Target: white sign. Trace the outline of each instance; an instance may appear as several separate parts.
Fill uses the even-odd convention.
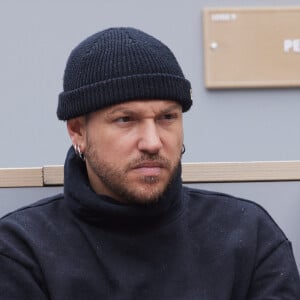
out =
[[[300,39],[285,39],[283,44],[284,52],[287,53],[293,52],[300,53]]]

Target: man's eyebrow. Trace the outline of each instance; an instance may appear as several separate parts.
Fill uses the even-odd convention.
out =
[[[108,117],[110,115],[112,115],[116,113],[120,113],[131,114],[136,112],[132,109],[125,107],[119,107],[114,109],[113,109],[107,112]]]
[[[107,116],[110,116],[115,114],[116,113],[133,114],[139,113],[134,108],[130,108],[125,106],[126,107],[117,107],[107,112]],[[169,113],[174,110],[179,109],[180,109],[180,105],[176,103],[175,103],[173,104],[172,104],[167,107],[160,110],[159,111],[158,113],[162,114]]]
[[[175,104],[171,104],[170,106],[166,108],[161,110],[161,113],[168,113],[174,110],[179,109],[180,109],[180,105],[176,103]]]

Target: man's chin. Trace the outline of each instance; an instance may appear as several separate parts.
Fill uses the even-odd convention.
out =
[[[149,205],[153,203],[157,203],[165,191],[166,189],[166,184],[162,184],[159,180],[158,178],[154,177],[150,177],[144,178],[144,182],[138,184],[134,186],[136,187],[132,187],[132,191],[128,190],[125,201],[128,203],[131,203],[143,205]]]

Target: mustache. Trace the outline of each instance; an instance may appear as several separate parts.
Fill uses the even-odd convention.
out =
[[[159,165],[160,167],[170,169],[171,167],[171,161],[166,158],[158,154],[142,154],[139,158],[132,160],[128,165],[128,169],[133,169],[137,167],[146,163],[153,163]]]

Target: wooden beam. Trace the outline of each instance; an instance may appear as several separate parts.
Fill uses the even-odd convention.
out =
[[[0,169],[0,187],[41,187],[44,185],[43,178],[42,168],[6,168],[4,169]]]
[[[300,181],[300,161],[259,161],[255,162],[212,162],[182,163],[182,177],[184,183],[224,182],[240,182],[263,181]],[[30,168],[0,169],[0,187],[52,186],[59,185],[63,185],[64,177],[62,164],[61,165],[45,166],[41,168]]]
[[[291,181],[300,180],[300,161],[269,161],[267,162],[216,162],[184,163],[182,165],[182,174],[183,182],[187,183],[216,182],[237,182],[260,181]],[[44,168],[44,183],[47,185],[63,185],[63,166],[49,166]]]
[[[64,179],[64,173],[63,166],[61,165],[57,165],[55,166],[44,166],[43,169],[44,185],[47,186],[59,185],[63,185]]]
[[[239,182],[264,181],[291,181],[300,180],[300,161],[260,161],[256,162],[230,162],[184,163],[183,166],[183,181],[192,183],[193,182]]]

